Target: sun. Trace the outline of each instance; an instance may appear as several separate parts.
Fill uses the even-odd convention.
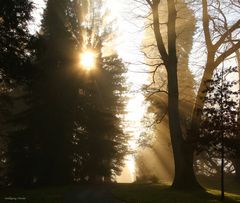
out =
[[[80,56],[80,63],[84,69],[89,70],[93,69],[95,67],[95,63],[96,61],[94,52],[90,51],[85,51],[87,52],[83,52]]]

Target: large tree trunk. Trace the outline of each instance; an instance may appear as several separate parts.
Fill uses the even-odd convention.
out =
[[[168,105],[169,123],[169,127],[172,144],[173,150],[174,159],[175,167],[175,173],[174,180],[172,186],[177,189],[192,189],[201,188],[197,181],[193,169],[193,152],[190,147],[186,142],[183,137],[181,128],[179,112],[179,102],[178,81],[177,70],[178,64],[176,46],[176,21],[177,13],[174,0],[168,0],[168,26],[167,24],[168,32],[168,55],[167,60],[163,60],[167,70],[168,80]]]
[[[174,159],[175,169],[175,173],[174,180],[172,186],[177,189],[192,189],[201,188],[196,179],[193,168],[193,152],[190,146],[183,138],[181,130],[179,112],[178,106],[179,106],[178,94],[177,71],[176,73],[177,64],[174,60],[170,60],[169,66],[170,68],[168,72],[168,90],[169,94],[168,99],[168,104],[169,124],[169,128],[171,137]]]

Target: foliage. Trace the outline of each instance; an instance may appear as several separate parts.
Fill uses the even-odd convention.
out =
[[[9,148],[13,140],[9,132],[10,130],[12,131],[14,127],[10,124],[15,116],[14,111],[19,111],[15,104],[19,98],[18,90],[20,85],[26,84],[31,74],[31,56],[32,52],[31,48],[31,42],[33,38],[29,33],[28,26],[29,21],[32,19],[31,13],[33,9],[33,2],[26,0],[22,0],[18,1],[12,0],[9,1],[0,1],[0,72],[0,76],[1,82],[0,86],[1,108],[0,112],[1,118],[1,180],[1,184],[9,184],[8,174],[12,173],[12,169],[10,165]],[[21,143],[25,141],[24,137],[21,142]],[[16,151],[18,154],[20,151]],[[18,141],[20,141],[19,136]]]
[[[223,141],[226,160],[225,165],[225,170],[230,174],[234,172],[232,163],[228,162],[236,155],[237,145],[239,146],[239,142],[238,137],[239,126],[237,121],[238,117],[238,101],[239,93],[236,89],[238,84],[237,80],[231,79],[237,72],[237,68],[233,67],[222,71],[216,72],[212,80],[207,81],[209,88],[204,91],[207,91],[207,96],[203,99],[205,99],[205,106],[203,110],[203,113],[200,126],[200,133],[198,141],[197,153],[202,153],[202,158],[208,160],[209,168],[207,173],[207,165],[205,165],[205,170],[204,168],[198,168],[198,173],[204,173],[207,175],[213,175],[219,172],[218,167],[220,167],[218,161],[221,157],[222,143],[222,139],[221,137],[223,133],[224,140]],[[200,164],[195,165],[198,167],[202,166]]]
[[[81,93],[78,99],[78,108],[77,113],[79,117],[75,122],[75,131],[73,138],[74,146],[76,150],[74,154],[74,179],[77,181],[85,181],[87,180],[92,182],[101,181],[110,181],[114,180],[115,176],[120,174],[123,163],[123,159],[127,151],[127,137],[123,132],[121,120],[124,113],[124,105],[126,86],[124,86],[126,69],[123,63],[116,54],[111,54],[104,57],[103,45],[112,33],[108,25],[105,28],[99,19],[101,11],[101,1],[90,1],[90,14],[91,18],[87,20],[92,23],[89,27],[86,27],[84,31],[86,32],[83,46],[86,50],[90,50],[96,54],[96,62],[94,70],[88,75],[86,74],[81,87]],[[100,31],[101,29],[105,31],[102,34]],[[100,7],[95,8],[96,5],[100,5]],[[82,74],[84,75],[84,70]]]
[[[31,36],[28,30],[28,24],[31,19],[31,14],[33,7],[32,2],[28,0],[10,0],[8,1],[1,1],[0,4],[0,65],[0,78],[6,82],[10,83],[14,82],[11,80],[24,80],[27,74],[29,62],[29,43]]]
[[[7,149],[7,170],[8,184],[12,186],[52,185],[69,183],[76,181],[90,180],[95,181],[104,179],[111,181],[116,175],[120,173],[127,147],[127,139],[124,135],[121,126],[121,118],[124,111],[125,74],[126,70],[124,65],[117,55],[103,56],[101,52],[102,43],[97,43],[96,51],[98,55],[95,73],[87,75],[79,64],[79,56],[83,48],[84,31],[83,20],[88,6],[85,1],[73,1],[65,0],[60,2],[55,0],[48,0],[45,12],[41,30],[31,43],[31,74],[27,76],[27,72],[21,73],[25,76],[26,83],[18,87],[11,98],[14,102],[13,113],[9,122],[11,127],[8,131],[9,141]],[[96,42],[104,42],[104,38],[97,35]]]
[[[118,99],[121,95],[114,93],[118,91],[122,92],[122,90],[115,87],[119,85],[119,79],[122,78],[125,71],[123,63],[115,56],[103,58],[103,66],[98,67],[98,71],[97,75],[93,75],[88,79],[87,84],[83,90],[84,94],[79,99],[78,115],[84,115],[83,119],[77,120],[75,133],[74,135],[75,147],[77,150],[75,155],[76,169],[76,179],[79,180],[90,179],[90,181],[96,181],[96,179],[100,180],[104,177],[110,179],[119,174],[124,156],[126,152],[127,138],[123,133],[121,126],[121,118],[123,103]]]

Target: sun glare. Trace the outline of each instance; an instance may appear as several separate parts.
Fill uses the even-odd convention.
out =
[[[94,53],[90,51],[87,51],[81,54],[80,63],[84,69],[89,70],[93,69],[95,66],[95,55]]]

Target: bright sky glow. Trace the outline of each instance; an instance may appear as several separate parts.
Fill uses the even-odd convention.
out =
[[[31,34],[35,34],[34,33],[39,31],[41,27],[40,24],[41,26],[42,14],[43,16],[43,11],[46,5],[45,6],[45,1],[43,0],[32,0],[33,4],[35,8],[32,14],[33,18],[33,19],[29,24],[31,25],[29,26],[30,32]]]
[[[88,70],[88,71],[92,70],[95,66],[95,55],[94,53],[90,51],[85,51],[87,52],[82,53],[80,57],[80,63],[84,69]]]
[[[143,118],[147,108],[144,102],[144,97],[141,92],[141,88],[143,84],[147,82],[148,75],[143,73],[146,67],[140,63],[144,61],[144,57],[141,52],[141,46],[144,33],[143,24],[144,26],[144,20],[139,18],[135,18],[133,14],[133,10],[136,12],[141,12],[136,10],[137,6],[134,1],[120,0],[105,0],[106,5],[111,12],[109,17],[116,20],[116,30],[117,28],[115,47],[119,55],[128,65],[127,81],[130,85],[129,101],[126,108],[127,112],[128,112],[125,118],[127,125],[125,128],[125,132],[131,135],[131,138],[128,142],[129,146],[131,150],[137,150],[138,145],[137,142],[139,137],[145,130],[142,123]],[[117,182],[131,182],[135,181],[136,170],[135,163],[134,155],[128,155],[126,158],[126,165],[121,176],[117,177]]]

